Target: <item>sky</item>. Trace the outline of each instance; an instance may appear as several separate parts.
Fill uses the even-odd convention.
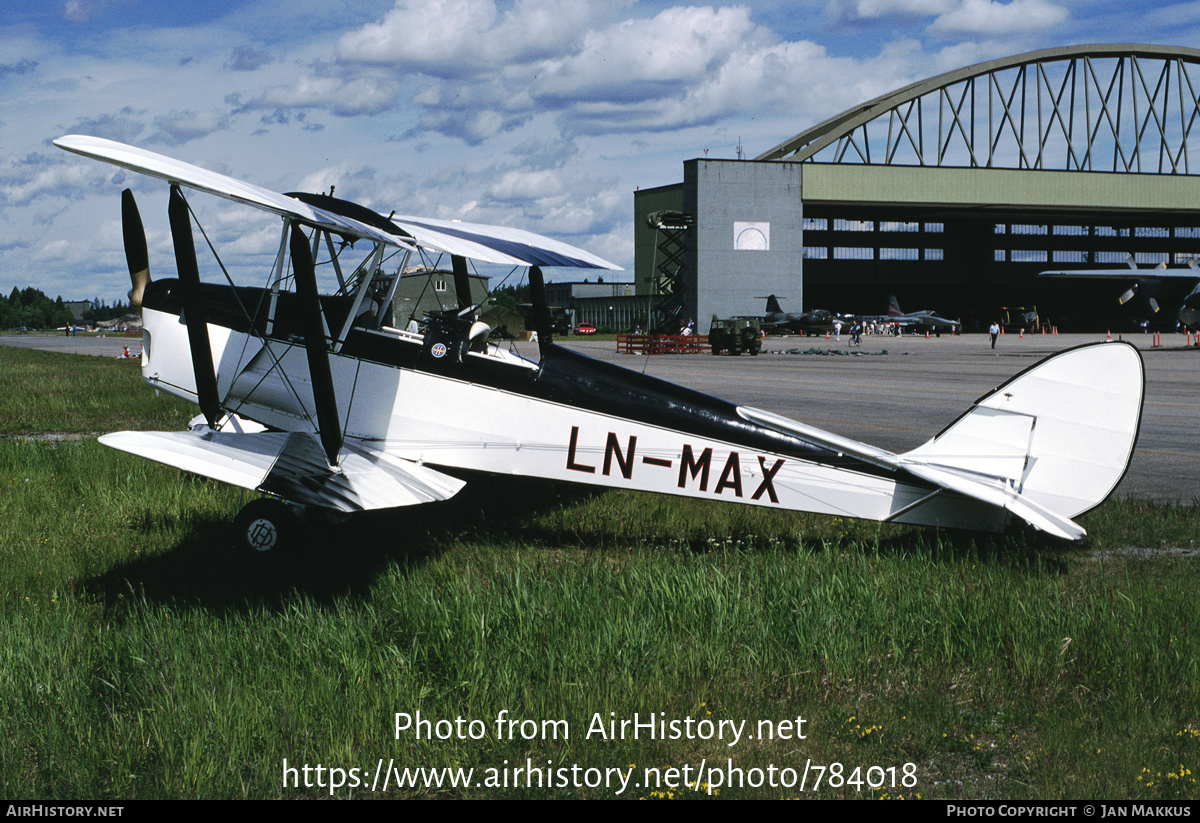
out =
[[[734,5],[688,5],[632,0],[216,0],[190,4],[135,0],[6,0],[0,23],[0,294],[30,285],[65,299],[124,300],[129,287],[120,234],[120,191],[132,186],[142,209],[155,276],[174,276],[165,184],[58,150],[51,140],[69,133],[109,137],[280,191],[327,191],[382,211],[521,227],[572,243],[628,269],[609,277],[632,280],[634,190],[681,182],[686,159],[753,157],[841,111],[911,82],[973,63],[1053,46],[1123,42],[1195,46],[1200,32],[1200,1],[1147,7],[1124,0],[775,0]],[[207,233],[235,274],[272,259],[278,244],[279,218],[196,193],[189,198]],[[579,279],[577,270],[547,270],[549,279]]]

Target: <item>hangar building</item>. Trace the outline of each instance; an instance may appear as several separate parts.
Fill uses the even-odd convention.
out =
[[[1033,306],[1063,330],[1128,326],[1153,313],[1144,293],[1123,307],[1117,300],[1133,282],[1038,279],[1040,270],[1125,267],[1128,254],[1142,267],[1185,264],[1200,255],[1200,168],[1192,168],[1188,143],[1194,129],[1200,138],[1200,49],[1124,44],[1047,49],[974,65],[929,78],[861,104],[800,133],[752,160],[688,160],[681,183],[635,193],[635,273],[638,293],[675,296],[675,314],[696,318],[705,330],[710,316],[763,315],[765,294],[778,294],[788,312],[820,308],[860,314],[884,314],[891,294],[905,311],[931,309],[976,328],[988,325],[1002,306]],[[686,217],[687,227],[652,228],[646,219],[665,210]],[[1163,294],[1156,325],[1174,326],[1171,301],[1183,294]]]

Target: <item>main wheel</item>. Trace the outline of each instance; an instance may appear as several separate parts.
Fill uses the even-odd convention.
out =
[[[298,522],[291,508],[284,503],[274,498],[264,497],[252,501],[242,508],[234,521],[234,541],[239,548],[256,553],[276,552],[294,542],[298,529]]]

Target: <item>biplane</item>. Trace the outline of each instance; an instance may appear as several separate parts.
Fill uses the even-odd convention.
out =
[[[1104,501],[1127,470],[1141,421],[1144,375],[1140,353],[1128,344],[1108,343],[1070,349],[1039,362],[983,397],[941,433],[913,451],[897,454],[835,435],[773,413],[731,403],[555,345],[544,293],[542,267],[618,268],[583,250],[523,230],[380,213],[326,194],[277,193],[141,149],[94,137],[66,136],[54,142],[63,149],[166,181],[170,186],[169,216],[178,277],[151,279],[142,221],[130,191],[123,194],[122,221],[134,304],[140,306],[144,326],[142,374],[148,384],[197,403],[201,413],[184,432],[117,432],[100,438],[106,445],[263,494],[238,513],[235,534],[243,545],[262,552],[284,544],[297,527],[297,512],[317,517],[423,504],[450,498],[479,474],[525,476],[884,521],[992,531],[1002,531],[1014,517],[1052,535],[1075,540],[1085,533],[1072,519]],[[283,221],[278,253],[262,285],[201,281],[193,234],[195,220],[182,189],[208,193],[272,212]],[[492,342],[466,287],[469,260],[527,268],[539,347],[536,361]],[[449,256],[459,298],[458,309],[430,313],[415,330],[388,316],[400,268],[383,264],[392,254]],[[317,264],[337,278],[337,289],[318,289]],[[361,260],[351,271],[347,255],[359,243]]]

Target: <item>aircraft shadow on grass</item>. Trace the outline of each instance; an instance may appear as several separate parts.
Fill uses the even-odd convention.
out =
[[[412,509],[365,512],[343,523],[315,523],[287,553],[248,554],[230,540],[230,524],[224,519],[206,518],[194,521],[190,533],[171,549],[152,557],[132,559],[86,581],[86,589],[111,604],[127,598],[162,604],[190,604],[204,608],[244,611],[279,608],[299,594],[328,605],[342,597],[366,597],[381,574],[392,567],[417,568],[463,540],[511,541],[529,544],[560,542],[562,535],[535,523],[538,514],[600,494],[603,490],[533,480],[517,483],[507,478],[477,481],[455,498]],[[147,511],[136,529],[149,533],[163,529],[160,512]]]

